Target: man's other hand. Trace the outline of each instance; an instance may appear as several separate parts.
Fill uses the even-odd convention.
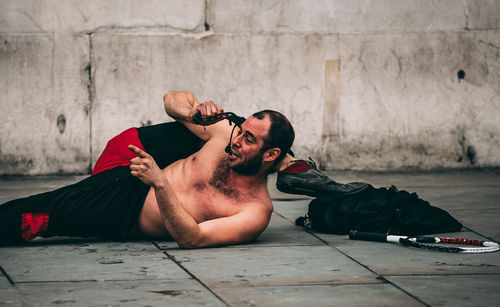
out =
[[[130,160],[131,164],[130,167],[132,175],[140,179],[144,183],[148,185],[156,187],[156,186],[161,184],[165,178],[163,173],[156,163],[152,156],[137,147],[133,145],[129,145],[128,148],[133,152],[139,156]]]

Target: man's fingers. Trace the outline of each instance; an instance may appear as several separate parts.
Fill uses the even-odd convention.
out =
[[[148,154],[139,148],[133,145],[129,145],[128,147],[129,149],[140,157],[142,158],[146,158],[149,157],[149,154]]]
[[[207,101],[205,101],[205,102],[198,106],[198,110],[202,115],[203,117],[207,117],[216,115],[223,112],[223,110],[220,106],[216,104],[211,100]]]
[[[213,101],[208,101],[207,106],[207,114],[208,116],[212,116],[217,114],[217,108],[215,104],[214,105]]]
[[[131,171],[131,174],[136,177],[138,177],[139,173],[136,171]]]
[[[132,159],[129,161],[133,164],[139,164],[141,163],[141,159],[140,157],[136,157]]]
[[[131,164],[130,167],[131,171],[139,171],[141,168],[139,165]]]

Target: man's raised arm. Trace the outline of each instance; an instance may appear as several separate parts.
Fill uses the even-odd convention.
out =
[[[199,102],[193,94],[189,92],[184,92],[170,91],[164,95],[163,99],[166,112],[170,116],[183,124],[195,134],[203,140],[208,140],[216,129],[216,126],[212,125],[223,119],[223,117],[217,118],[214,120],[204,120],[202,123],[203,126],[193,123],[193,117],[198,113],[200,113],[201,118],[205,118],[219,114],[223,112],[222,108],[211,101],[207,101],[201,104]]]

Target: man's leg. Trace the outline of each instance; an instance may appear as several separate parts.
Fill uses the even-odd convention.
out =
[[[39,236],[43,237],[60,236],[87,237],[103,237],[115,239],[127,238],[137,224],[137,220],[150,187],[146,185],[130,174],[129,166],[123,166],[100,172],[79,182],[53,191],[10,201],[0,206],[0,246],[28,242]]]
[[[0,206],[0,246],[28,242],[39,236],[49,237],[54,235],[75,236],[94,236],[125,237],[129,234],[131,227],[135,227],[145,197],[149,188],[136,178],[131,175],[128,167],[131,156],[127,145],[132,144],[144,149],[150,153],[161,167],[165,167],[178,160],[187,157],[198,150],[203,142],[199,139],[180,123],[172,122],[147,127],[127,129],[112,139],[100,156],[91,176],[76,184],[53,191],[10,201]]]

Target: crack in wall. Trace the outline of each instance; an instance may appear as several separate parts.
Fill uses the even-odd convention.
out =
[[[205,31],[210,31],[210,26],[208,22],[208,17],[209,9],[208,0],[205,0],[205,10],[204,23]]]
[[[92,131],[92,112],[93,102],[95,95],[95,85],[94,85],[92,64],[93,58],[93,50],[92,37],[93,33],[87,33],[88,38],[89,42],[88,49],[89,47],[89,55],[88,64],[86,68],[88,75],[87,85],[88,101],[88,105],[87,109],[89,121],[89,156],[90,154],[89,160],[88,173],[91,173],[93,164],[93,149],[92,142],[93,138]]]
[[[488,47],[494,48],[495,49],[500,50],[500,46],[497,46],[492,43],[484,41],[485,40],[479,40],[477,41],[481,44],[485,44]]]
[[[465,21],[465,25],[464,29],[467,30],[469,30],[469,18],[470,6],[470,2],[468,1],[466,1],[464,9]]]

